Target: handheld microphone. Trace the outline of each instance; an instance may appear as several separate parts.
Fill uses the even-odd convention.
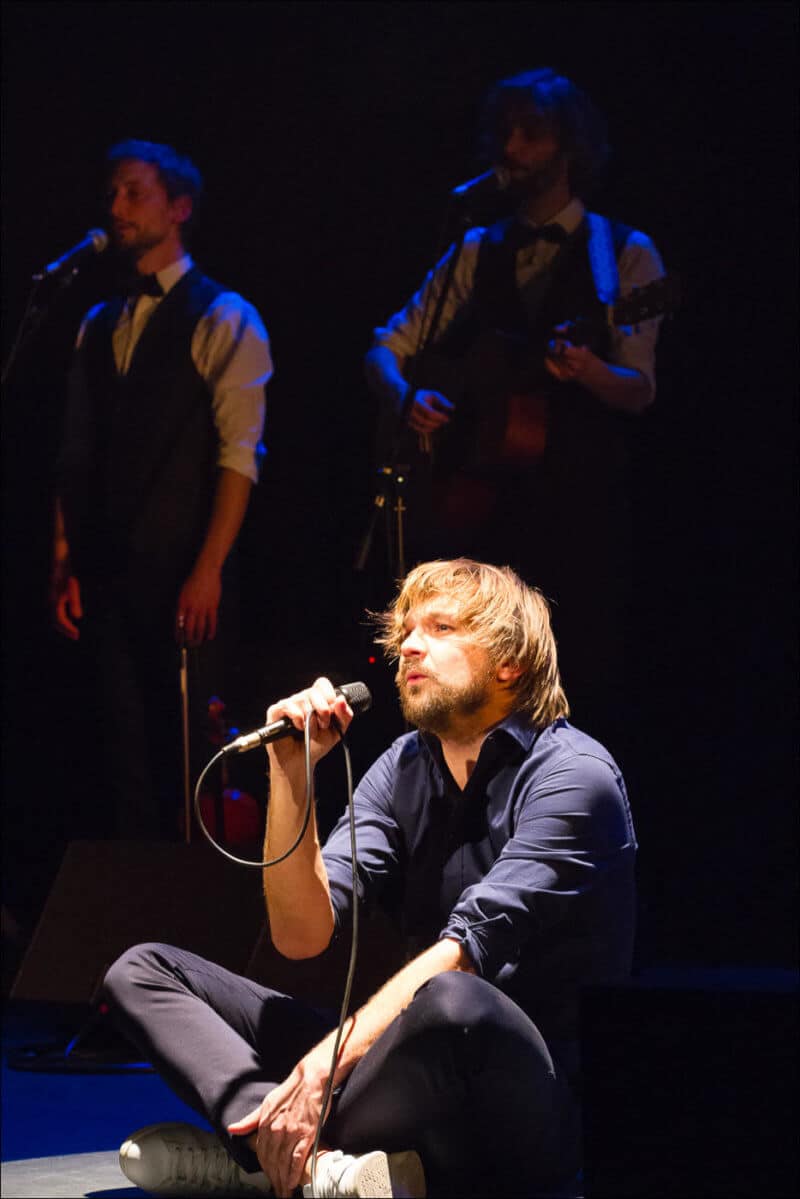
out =
[[[498,166],[471,179],[452,189],[450,196],[457,200],[479,200],[493,196],[498,192],[506,190],[511,182],[511,172],[506,168]]]
[[[288,717],[285,716],[248,734],[241,735],[224,747],[223,754],[239,753],[246,752],[288,735],[299,734],[293,723]],[[355,715],[366,711],[371,707],[372,697],[368,687],[362,682],[352,682],[335,688],[337,694],[344,696]]]
[[[109,242],[109,237],[104,230],[97,228],[90,230],[82,240],[57,259],[45,266],[41,274],[42,278],[51,277],[62,272],[63,270],[76,268],[84,258],[93,253],[99,253],[105,250]]]

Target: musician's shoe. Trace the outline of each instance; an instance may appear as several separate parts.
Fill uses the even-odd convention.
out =
[[[316,1174],[316,1188],[313,1192],[310,1184],[303,1186],[303,1196],[319,1199],[424,1199],[426,1194],[424,1174],[422,1164],[416,1152],[410,1151],[391,1154],[375,1151],[359,1156],[347,1155],[338,1150],[325,1153],[318,1158]]]
[[[223,1196],[264,1196],[272,1193],[268,1178],[260,1171],[248,1175],[231,1157],[217,1136],[210,1132],[185,1123],[171,1122],[148,1126],[131,1135],[120,1148],[119,1159],[122,1172],[136,1186],[154,1196],[182,1196],[188,1197]]]

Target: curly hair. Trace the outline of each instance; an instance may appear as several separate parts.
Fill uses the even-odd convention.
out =
[[[136,139],[126,139],[112,146],[106,156],[106,166],[108,171],[112,171],[117,164],[125,160],[137,160],[153,165],[156,169],[160,180],[171,201],[180,196],[189,196],[196,205],[203,189],[203,181],[200,171],[188,157],[180,155],[172,146]]]
[[[527,713],[535,727],[542,729],[559,717],[569,715],[569,705],[561,683],[548,602],[539,590],[525,584],[509,566],[497,567],[465,558],[450,560],[437,560],[417,565],[405,578],[393,603],[384,612],[371,614],[378,628],[376,640],[390,661],[399,658],[401,645],[406,636],[405,620],[412,609],[437,597],[444,597],[457,603],[459,618],[476,642],[487,649],[494,664],[511,664],[522,669],[519,678],[512,684],[515,710]]]
[[[606,122],[587,95],[570,80],[549,68],[539,68],[500,80],[493,85],[485,98],[479,122],[478,139],[480,157],[493,164],[501,160],[503,148],[514,126],[533,133],[545,130],[554,134],[569,163],[569,181],[573,193],[585,196],[597,185],[607,164],[610,153]]]

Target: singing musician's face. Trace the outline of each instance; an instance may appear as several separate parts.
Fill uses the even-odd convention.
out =
[[[457,606],[445,597],[438,597],[409,610],[404,625],[405,636],[400,648],[400,660],[396,680],[405,720],[423,730],[443,735],[456,731],[461,719],[474,716],[490,706],[496,698],[499,686],[496,669],[486,648],[478,644],[459,619]]]
[[[512,182],[529,194],[541,194],[556,185],[566,180],[568,165],[555,132],[540,121],[534,120],[516,123],[512,126],[503,143],[500,163],[510,171]]]
[[[191,199],[186,196],[170,198],[154,164],[132,159],[119,162],[109,179],[106,197],[113,239],[117,247],[137,258],[168,241],[180,241],[181,227],[191,213]]]

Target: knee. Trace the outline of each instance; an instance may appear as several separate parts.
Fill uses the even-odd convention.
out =
[[[126,950],[109,968],[105,975],[102,988],[104,997],[113,1007],[124,1009],[129,1006],[133,995],[142,988],[152,984],[155,977],[163,968],[162,953],[164,947],[157,943],[143,943]]]
[[[553,1069],[550,1054],[539,1030],[517,1005],[492,984],[477,976],[456,972],[447,972],[434,977],[418,990],[408,1011],[416,1010],[416,1032],[429,1031],[446,1035],[447,1042],[460,1053],[466,1053],[473,1064],[483,1060],[504,1061],[512,1068],[531,1057],[552,1075]]]
[[[494,988],[484,980],[473,975],[455,971],[449,971],[435,976],[429,980],[416,992],[413,1003],[424,1017],[426,1022],[446,1026],[460,1027],[464,1033],[484,1022],[491,1014]]]

